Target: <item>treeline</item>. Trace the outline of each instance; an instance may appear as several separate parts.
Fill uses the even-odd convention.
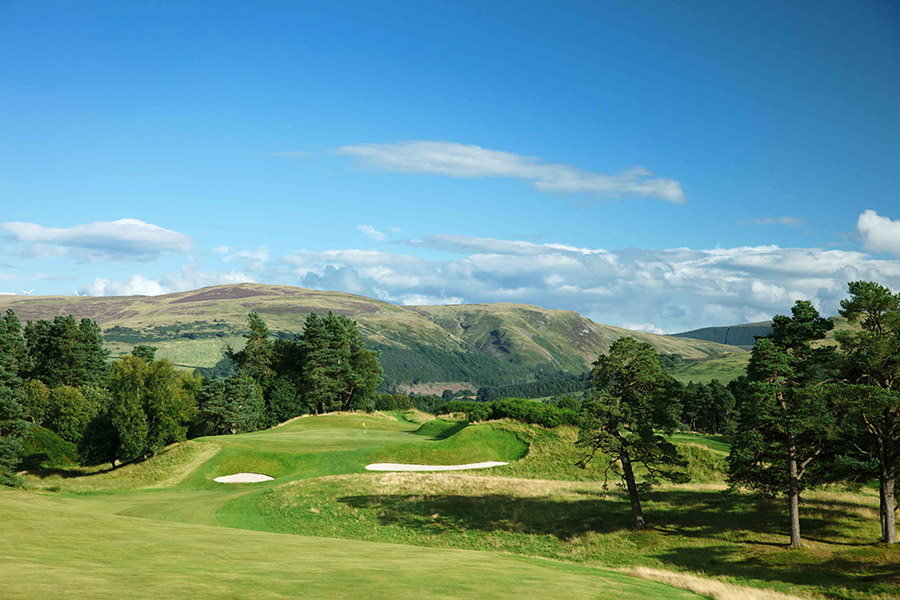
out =
[[[477,402],[490,402],[506,398],[538,398],[560,396],[583,393],[591,388],[590,374],[586,372],[579,375],[575,375],[567,373],[543,374],[538,374],[534,381],[497,386],[479,387],[476,397]]]
[[[372,408],[381,373],[377,354],[367,349],[355,323],[344,316],[308,314],[304,333],[291,339],[273,339],[263,321],[255,312],[249,315],[250,332],[244,350],[228,353],[237,371],[222,379],[211,379],[195,373],[178,372],[168,360],[156,360],[154,346],[137,345],[130,355],[109,363],[99,327],[89,319],[78,321],[72,316],[32,322],[23,327],[11,309],[0,320],[0,484],[16,483],[15,471],[25,462],[31,468],[77,462],[86,466],[123,463],[151,456],[168,444],[201,435],[247,432],[271,426],[300,414]]]
[[[380,352],[380,362],[384,371],[386,384],[414,384],[433,381],[452,381],[472,383],[481,386],[492,386],[503,385],[516,381],[524,381],[532,376],[531,369],[479,351],[475,348],[465,351],[450,351],[423,344],[416,344],[409,348],[402,348],[390,345],[376,344],[372,348]]]
[[[507,418],[525,423],[536,424],[551,428],[566,424],[573,425],[578,422],[578,402],[570,398],[564,400],[558,405],[518,398],[506,398],[490,402],[478,402],[453,400],[445,403],[438,407],[436,414],[464,413],[469,421],[483,421]]]

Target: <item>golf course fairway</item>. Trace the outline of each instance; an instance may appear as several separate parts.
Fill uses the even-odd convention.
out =
[[[675,599],[700,598],[696,594],[617,572],[507,554],[293,535],[265,531],[266,523],[255,510],[259,496],[291,481],[327,476],[366,473],[364,465],[380,461],[456,464],[486,460],[515,461],[527,450],[510,432],[496,431],[489,425],[467,426],[437,421],[424,426],[383,416],[339,415],[301,419],[271,430],[243,435],[205,438],[177,446],[146,462],[88,474],[77,472],[25,476],[31,491],[0,489],[0,586],[4,598],[347,598],[395,599],[400,598],[558,598]],[[239,472],[265,473],[276,479],[259,483],[222,485],[214,477]],[[182,473],[175,482],[171,473]]]

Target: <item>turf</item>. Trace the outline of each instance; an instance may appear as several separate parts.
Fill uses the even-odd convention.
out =
[[[537,562],[483,552],[446,550],[267,533],[190,524],[169,523],[110,515],[84,509],[76,502],[13,491],[0,491],[0,540],[0,582],[4,599],[23,599],[56,597],[101,599],[110,598],[319,598],[420,599],[477,598],[517,599],[530,595],[542,598],[596,598],[601,594],[623,599],[670,598],[699,598],[695,594],[611,571],[575,567],[545,561]]]
[[[643,496],[649,531],[631,531],[628,502],[613,480],[604,490],[602,464],[578,469],[574,427],[547,429],[508,421],[474,425],[438,420],[421,423],[421,414],[392,414],[342,414],[298,419],[271,430],[236,436],[209,437],[173,447],[151,460],[109,471],[62,470],[26,476],[26,483],[41,495],[12,492],[0,496],[0,545],[8,549],[26,544],[6,520],[49,521],[48,530],[35,531],[24,559],[0,566],[0,578],[44,564],[48,571],[70,572],[63,554],[74,551],[56,538],[70,531],[85,545],[118,555],[108,559],[122,569],[132,569],[131,543],[158,559],[156,553],[182,552],[169,542],[194,535],[210,548],[195,548],[199,562],[174,571],[187,587],[209,576],[209,570],[226,573],[212,548],[233,543],[256,549],[246,560],[286,560],[299,536],[344,539],[348,549],[334,574],[334,584],[307,597],[341,597],[351,564],[371,565],[362,554],[363,541],[452,550],[478,550],[557,559],[589,566],[644,567],[702,574],[757,587],[774,587],[786,592],[868,600],[900,596],[900,550],[871,543],[878,537],[877,498],[872,492],[818,491],[805,494],[800,518],[808,547],[788,552],[783,502],[723,493],[724,461],[728,446],[721,437],[679,433],[671,439],[688,455],[694,484],[663,488]],[[510,465],[482,471],[430,474],[365,472],[364,466],[372,462],[419,462],[445,464],[508,459]],[[495,585],[487,575],[478,586],[461,588],[465,593],[429,588],[423,597],[456,597],[493,591],[508,580],[498,576]],[[261,472],[277,477],[273,482],[220,485],[212,478],[241,471]],[[108,543],[91,538],[137,522],[144,529],[170,533],[121,535]],[[224,595],[240,596],[255,570],[242,564]],[[287,566],[274,564],[257,568],[265,577],[284,578]],[[35,573],[22,597],[39,597],[42,583]],[[604,574],[594,597],[623,597],[606,588]],[[143,577],[149,582],[153,575],[138,564],[132,568]],[[296,593],[296,589],[278,580],[279,593]],[[395,588],[395,598],[413,595],[409,588]],[[537,597],[581,597],[574,591]],[[173,587],[171,595],[201,589]],[[645,591],[648,599],[674,596]],[[417,585],[429,586],[424,570]],[[358,597],[383,597],[366,591]]]

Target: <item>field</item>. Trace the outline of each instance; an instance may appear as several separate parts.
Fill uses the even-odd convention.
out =
[[[645,509],[651,528],[640,532],[630,530],[627,498],[614,486],[604,490],[601,464],[583,470],[575,466],[574,429],[563,427],[551,430],[507,421],[474,425],[427,419],[421,413],[345,414],[300,418],[276,428],[244,435],[203,438],[171,447],[151,460],[114,469],[74,469],[25,475],[27,491],[0,492],[0,582],[16,578],[13,598],[146,596],[372,598],[511,598],[527,594],[542,598],[692,598],[692,594],[628,575],[632,571],[670,579],[715,598],[752,598],[734,584],[796,595],[858,599],[893,598],[900,592],[900,551],[870,543],[878,537],[877,498],[872,493],[822,489],[805,495],[801,515],[807,547],[788,552],[783,502],[723,493],[725,442],[715,437],[684,434],[672,439],[690,456],[693,484],[660,488],[646,496]],[[363,466],[372,462],[466,463],[487,460],[511,461],[508,466],[479,471],[439,473],[370,473]],[[273,482],[219,485],[212,478],[237,472],[261,472],[277,478]]]

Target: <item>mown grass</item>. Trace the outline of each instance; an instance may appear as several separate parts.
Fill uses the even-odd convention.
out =
[[[58,488],[62,505],[89,513],[230,527],[258,531],[449,548],[501,551],[597,566],[658,569],[703,575],[759,587],[775,587],[781,591],[862,600],[900,597],[900,549],[871,544],[878,538],[877,499],[872,493],[810,492],[805,495],[800,517],[807,546],[799,551],[786,551],[787,527],[783,502],[723,493],[725,442],[717,437],[680,434],[671,438],[689,458],[690,485],[660,488],[642,497],[650,529],[638,532],[631,530],[629,504],[614,480],[603,490],[603,460],[583,470],[575,465],[581,452],[573,445],[578,432],[572,426],[549,429],[507,421],[476,425],[434,419],[420,426],[420,415],[342,414],[298,419],[275,429],[238,436],[213,437],[174,447],[154,459],[114,470],[87,474],[80,470],[26,477],[27,484],[45,491]],[[461,473],[367,473],[363,467],[371,462],[414,462],[444,464],[507,459],[512,464],[494,469]],[[221,485],[212,477],[244,471],[260,472],[275,476],[275,481],[258,484]]]
[[[403,599],[445,599],[450,598],[519,599],[523,597],[589,599],[600,595],[628,600],[700,598],[695,594],[616,572],[576,567],[545,561],[537,562],[483,552],[436,550],[389,544],[295,536],[120,517],[81,509],[75,501],[0,490],[0,583],[4,599],[80,598],[92,599],[225,598]]]

